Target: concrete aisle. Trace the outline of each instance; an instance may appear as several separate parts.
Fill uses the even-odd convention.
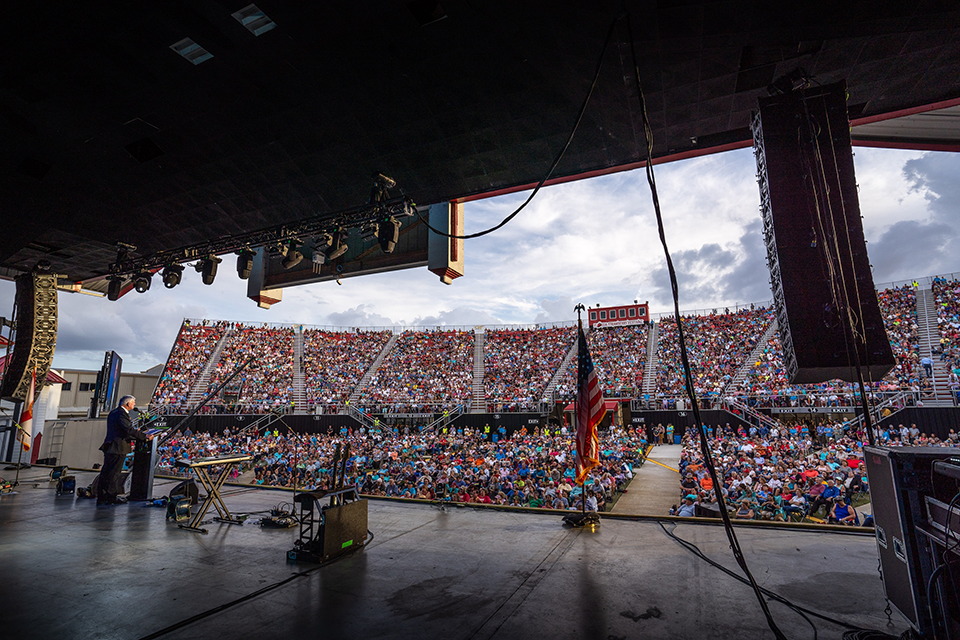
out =
[[[655,461],[676,470],[682,449],[681,445],[661,445],[653,447],[648,460],[637,472],[628,487],[628,491],[620,497],[613,509],[612,513],[621,513],[651,515],[668,515],[670,507],[678,503],[680,480],[678,472],[653,463]]]

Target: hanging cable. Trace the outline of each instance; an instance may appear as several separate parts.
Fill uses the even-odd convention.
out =
[[[810,113],[805,96],[800,99],[803,106],[807,138],[813,159],[813,164],[805,152],[800,154],[810,181],[817,224],[823,241],[823,254],[827,269],[827,276],[834,305],[840,318],[845,321],[843,334],[846,353],[849,361],[851,354],[851,347],[846,329],[849,329],[849,337],[853,342],[852,354],[856,373],[863,417],[868,443],[875,446],[875,437],[868,399],[866,395],[860,352],[860,344],[867,345],[858,283],[853,272],[857,301],[857,310],[853,309],[842,263],[838,231],[830,195],[830,187],[819,139],[821,130]],[[840,185],[839,169],[835,149],[831,143],[832,159],[842,214],[846,221],[846,205]],[[852,245],[849,235],[849,226],[845,225],[847,249],[852,258]],[[828,139],[833,140],[831,125],[827,116],[826,121]],[[804,148],[803,131],[798,129],[799,147]],[[826,208],[829,229],[825,227],[822,208]],[[855,269],[851,258],[851,270]],[[821,94],[820,99],[825,102]]]
[[[469,234],[452,234],[433,227],[415,207],[414,210],[419,220],[426,225],[429,230],[441,236],[456,239],[470,239],[485,236],[503,227],[519,214],[532,200],[553,174],[573,140],[578,130],[595,89],[598,83],[605,56],[615,30],[616,25],[623,16],[615,17],[610,25],[597,63],[595,73],[589,89],[584,99],[573,127],[565,143],[550,166],[548,171],[535,187],[524,202],[498,224],[482,231]]]
[[[657,221],[659,237],[663,248],[667,265],[676,318],[681,359],[687,393],[690,399],[700,443],[701,452],[712,481],[721,517],[735,559],[747,578],[759,603],[770,628],[777,640],[786,640],[785,636],[776,623],[771,614],[758,584],[750,571],[729,517],[721,489],[722,485],[720,481],[715,467],[697,401],[688,357],[680,312],[677,277],[666,240],[662,216],[653,168],[653,133],[646,110],[634,40],[631,16],[627,14],[628,35],[644,135],[646,143],[645,172],[650,189]]]

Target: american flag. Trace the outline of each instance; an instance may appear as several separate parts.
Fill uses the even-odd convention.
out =
[[[34,369],[22,412],[19,419],[20,432],[19,437],[24,451],[30,451],[32,440],[32,422],[35,397],[36,369]]]
[[[591,469],[599,465],[599,442],[597,432],[597,426],[605,415],[604,403],[602,392],[588,348],[585,336],[581,325],[578,334],[578,390],[577,394],[576,483],[582,483]]]

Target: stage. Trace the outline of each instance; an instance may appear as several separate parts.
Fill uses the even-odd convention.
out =
[[[263,529],[256,524],[263,511],[290,499],[290,492],[227,486],[223,498],[232,512],[252,513],[244,526],[210,523],[208,535],[186,532],[165,521],[165,509],[135,503],[106,507],[72,496],[57,497],[43,467],[22,471],[21,479],[38,479],[21,485],[18,494],[0,496],[0,547],[4,559],[0,595],[6,611],[2,625],[5,638],[143,638],[265,588],[262,594],[154,638],[447,638],[451,639],[512,638],[772,638],[752,591],[683,549],[654,522],[605,518],[597,531],[564,529],[558,516],[370,500],[368,524],[375,537],[366,548],[303,576],[312,566],[288,564],[284,556],[296,537],[296,529]],[[737,528],[750,566],[760,584],[800,605],[852,624],[898,634],[908,626],[896,612],[888,626],[873,536],[749,528]],[[728,567],[735,567],[721,526],[668,522],[667,527]],[[800,616],[774,601],[769,607],[788,638],[812,638],[814,632]],[[842,627],[815,619],[822,638],[840,638]],[[175,483],[158,479],[155,494],[164,496]],[[87,486],[94,474],[78,473],[78,485]]]

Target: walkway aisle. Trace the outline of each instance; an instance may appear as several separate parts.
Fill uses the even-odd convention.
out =
[[[614,513],[653,515],[668,515],[670,507],[679,503],[680,480],[678,472],[665,468],[661,464],[676,469],[682,449],[681,445],[662,445],[653,447],[649,458],[637,472],[628,487],[628,491],[620,497],[612,511]]]

